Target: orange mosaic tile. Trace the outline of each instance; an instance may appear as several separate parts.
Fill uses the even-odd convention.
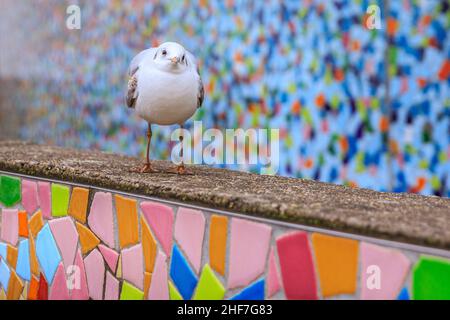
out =
[[[41,229],[43,227],[44,223],[42,216],[42,212],[39,210],[30,218],[28,223],[29,225],[29,231],[34,238],[36,238],[37,234]]]
[[[31,278],[28,294],[27,300],[37,300],[38,298],[39,281],[38,280],[35,276],[32,276],[32,280]]]
[[[227,231],[228,227],[227,223],[228,219],[226,217],[217,215],[212,215],[211,218],[209,240],[209,250],[210,264],[212,268],[222,275],[226,274],[225,273],[226,247],[227,237]]]
[[[356,290],[357,280],[358,258],[358,241],[349,239],[314,233],[311,237],[314,250],[316,264],[319,276],[321,289],[323,297],[328,297],[340,294],[354,294]]]
[[[30,236],[29,239],[30,260],[30,269],[32,274],[36,276],[39,276],[40,272],[39,271],[39,265],[36,253],[35,242],[33,236]]]
[[[7,298],[7,300],[18,300],[20,297],[22,293],[24,286],[24,285],[16,273],[12,268],[11,270],[10,277],[8,285]]]
[[[10,266],[15,269],[16,267],[18,256],[18,249],[8,244],[7,247],[7,261]]]
[[[78,232],[79,236],[79,240],[81,245],[81,250],[83,255],[87,254],[89,252],[96,247],[97,247],[100,242],[100,240],[96,236],[90,229],[83,225],[78,222],[76,222],[76,228]]]
[[[144,257],[145,271],[151,273],[153,272],[154,265],[157,249],[157,244],[150,230],[150,228],[142,215],[140,220],[141,220],[142,243],[143,253]]]
[[[86,223],[86,216],[88,204],[89,194],[89,190],[85,188],[73,187],[72,193],[69,205],[68,214],[75,218],[78,221],[82,223]]]
[[[26,211],[19,211],[18,215],[19,231],[19,236],[22,237],[28,237],[28,216]]]
[[[148,297],[148,292],[150,287],[152,274],[148,272],[144,272],[144,299],[146,300]]]
[[[119,237],[119,243],[121,249],[130,245],[137,244],[139,240],[138,218],[137,209],[137,201],[134,199],[123,197],[119,195],[115,195],[117,218],[118,229]]]

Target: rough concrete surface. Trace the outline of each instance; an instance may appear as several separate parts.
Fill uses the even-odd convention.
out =
[[[169,161],[153,161],[154,167],[162,172],[149,174],[131,173],[130,169],[142,165],[142,159],[90,150],[79,150],[14,141],[0,141],[0,170],[91,185],[183,202],[250,215],[347,232],[445,249],[450,249],[450,199],[409,194],[384,193],[360,188],[354,188],[302,179],[273,176],[266,176],[203,166],[188,166],[194,175],[181,176],[163,172],[174,166]]]

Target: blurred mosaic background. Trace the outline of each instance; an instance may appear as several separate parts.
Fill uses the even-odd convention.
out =
[[[144,48],[169,40],[178,41],[198,57],[206,93],[204,105],[188,123],[192,128],[193,120],[202,120],[205,128],[280,128],[280,175],[300,177],[385,191],[410,192],[450,196],[450,39],[447,33],[450,25],[449,2],[444,0],[407,0],[389,1],[343,0],[240,1],[236,0],[152,1],[22,1],[2,0],[0,7],[0,77],[1,81],[0,136],[30,139],[38,142],[85,148],[91,148],[142,156],[145,150],[146,124],[125,107],[126,70],[132,57]],[[170,127],[157,127],[153,143],[153,158],[170,158]],[[71,3],[81,6],[82,30],[69,30],[65,27],[66,9]],[[365,28],[366,10],[370,4],[380,5],[382,22],[380,31]],[[228,167],[259,172],[259,167]]]

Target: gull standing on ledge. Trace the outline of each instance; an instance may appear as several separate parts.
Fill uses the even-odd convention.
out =
[[[183,130],[183,125],[195,112],[202,104],[204,97],[204,91],[195,58],[192,54],[179,44],[174,42],[166,42],[157,47],[150,48],[141,52],[132,59],[128,72],[130,77],[128,84],[128,91],[126,97],[127,107],[136,109],[137,114],[148,122],[146,163],[139,171],[143,173],[152,172],[158,172],[151,166],[149,153],[152,134],[151,124],[168,125],[178,124]],[[170,172],[181,174],[187,173],[182,160],[180,165]],[[179,138],[181,146],[180,156],[183,157],[183,134]]]

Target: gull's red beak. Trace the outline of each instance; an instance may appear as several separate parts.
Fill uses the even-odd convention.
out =
[[[178,63],[178,58],[177,57],[173,57],[169,60],[171,60],[172,64],[174,64]]]

